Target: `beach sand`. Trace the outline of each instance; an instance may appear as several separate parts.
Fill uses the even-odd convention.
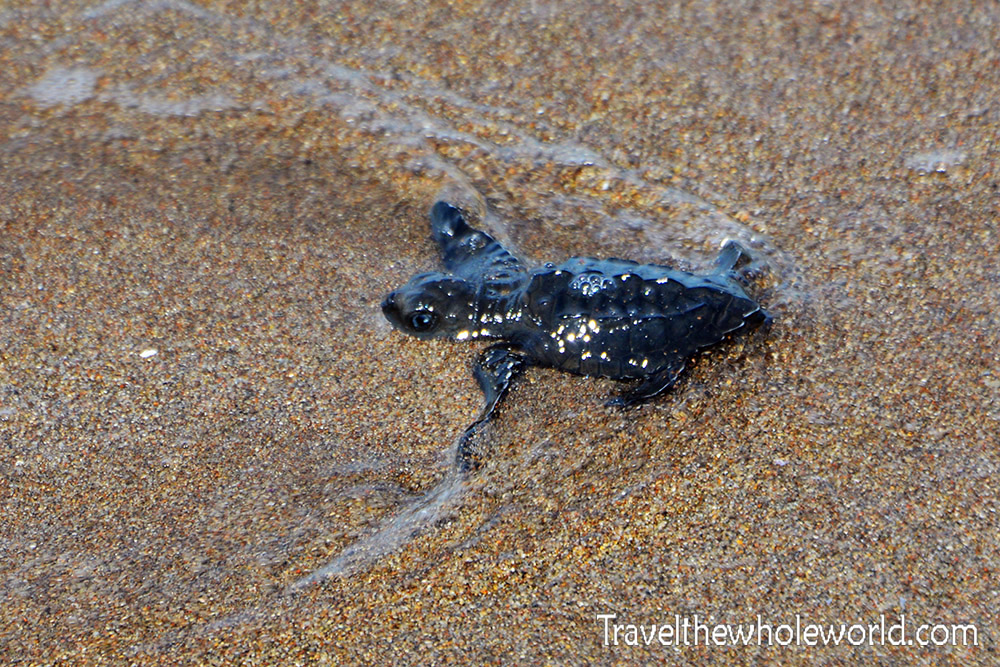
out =
[[[687,3],[364,3],[306,4],[165,1],[44,4],[0,11],[0,580],[0,650],[10,664],[60,664],[996,664],[1000,613],[998,507],[998,146],[1000,142],[1000,15],[959,2]],[[439,268],[425,213],[439,196],[456,202],[533,264],[577,255],[618,256],[703,269],[723,238],[739,238],[772,266],[753,289],[775,318],[773,326],[703,355],[672,393],[625,412],[602,405],[622,384],[531,368],[482,437],[484,467],[464,480],[451,469],[455,440],[481,406],[470,365],[484,344],[414,340],[392,330],[377,308],[384,294],[417,272]],[[739,624],[896,624],[903,614],[909,627],[942,624],[949,646],[889,645],[878,637],[855,646],[714,645],[703,635],[633,646],[610,625]],[[954,625],[975,624],[978,646],[950,645]]]

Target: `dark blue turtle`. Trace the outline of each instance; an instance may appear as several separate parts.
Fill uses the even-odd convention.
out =
[[[459,340],[487,338],[504,341],[485,349],[473,371],[487,399],[481,415],[465,432],[459,446],[459,464],[465,469],[477,464],[469,445],[473,434],[491,417],[514,377],[528,365],[547,366],[577,374],[639,381],[631,391],[609,401],[607,405],[628,406],[651,398],[674,386],[689,357],[739,331],[749,330],[770,319],[766,312],[746,294],[739,280],[752,269],[748,253],[732,240],[723,245],[712,273],[698,275],[661,266],[616,259],[575,258],[529,271],[491,236],[468,225],[459,209],[445,202],[437,202],[430,212],[432,232],[449,273],[423,273],[387,296],[381,306],[386,318],[397,328],[418,338],[449,337]]]

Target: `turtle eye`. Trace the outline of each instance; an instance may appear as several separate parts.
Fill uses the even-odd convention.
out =
[[[436,326],[438,319],[437,315],[432,312],[422,310],[412,313],[407,319],[408,323],[411,329],[418,332],[425,332],[431,330]]]

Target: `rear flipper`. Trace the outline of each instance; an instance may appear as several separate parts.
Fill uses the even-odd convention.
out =
[[[755,258],[744,246],[733,240],[727,240],[723,245],[716,260],[716,274],[730,275],[743,282],[747,282],[766,272],[768,266],[762,258]]]
[[[474,368],[474,374],[484,394],[485,404],[477,420],[467,428],[460,438],[456,458],[459,469],[463,472],[473,471],[480,466],[481,454],[473,440],[493,416],[499,402],[506,394],[513,379],[519,375],[528,364],[523,356],[512,351],[509,346],[501,344],[489,347],[481,355]]]
[[[756,311],[744,317],[745,325],[747,328],[752,329],[759,327],[768,327],[773,323],[773,318],[767,311],[762,308],[758,308]]]
[[[684,369],[686,364],[685,359],[677,359],[670,363],[667,367],[643,380],[631,391],[605,402],[606,407],[628,407],[643,402],[668,390],[675,385]]]

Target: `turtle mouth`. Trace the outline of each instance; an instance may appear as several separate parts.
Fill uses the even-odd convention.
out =
[[[400,328],[401,322],[401,317],[399,305],[396,301],[396,295],[394,292],[387,295],[381,304],[381,309],[386,319],[396,328]]]
[[[387,315],[390,310],[396,310],[395,298],[394,300],[395,294],[390,292],[384,299],[381,304],[381,308],[383,312]]]

